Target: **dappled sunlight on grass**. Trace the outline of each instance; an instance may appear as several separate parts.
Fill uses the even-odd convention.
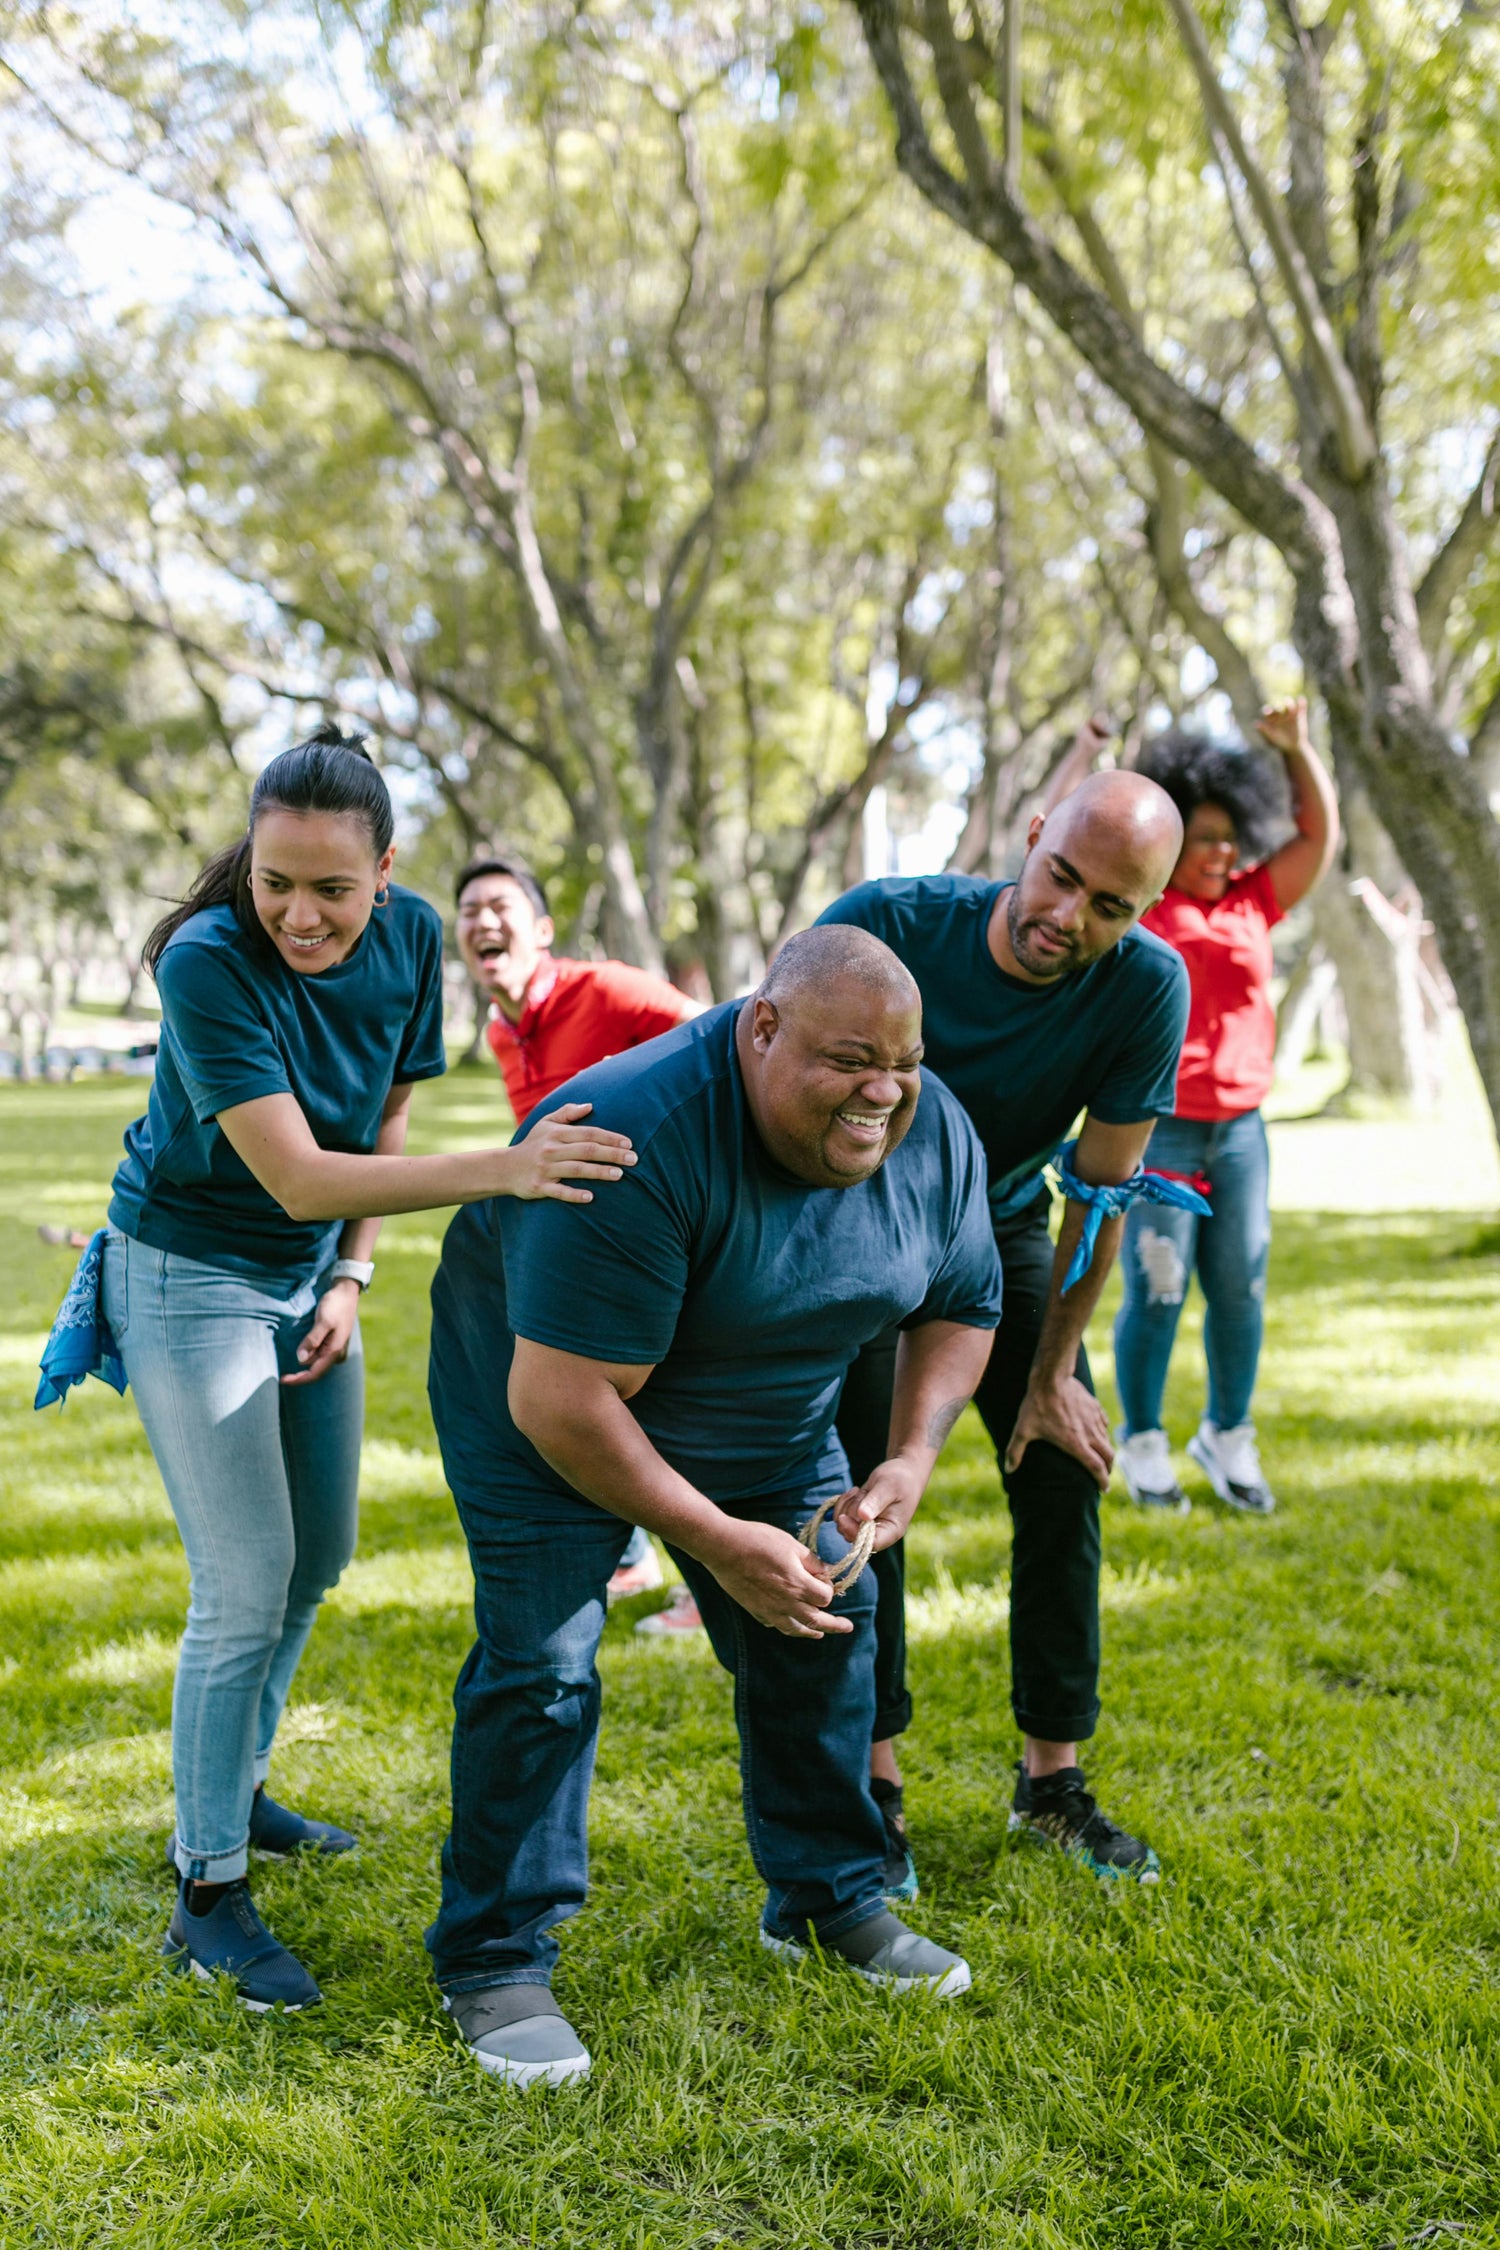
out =
[[[457,1545],[389,1552],[357,1558],[348,1567],[327,1602],[332,1609],[355,1617],[382,1608],[447,1609],[459,1604],[466,1609],[472,1604],[473,1583],[465,1548]]]
[[[180,1636],[144,1633],[123,1641],[111,1640],[75,1659],[64,1669],[67,1679],[83,1684],[112,1686],[154,1684],[173,1678]]]
[[[360,1460],[360,1498],[375,1501],[397,1501],[409,1498],[444,1499],[447,1490],[436,1446],[426,1450],[375,1439],[367,1440]]]
[[[994,1633],[1009,1624],[1009,1577],[987,1583],[956,1583],[949,1571],[940,1564],[925,1587],[907,1595],[907,1635],[913,1642],[938,1640],[955,1633]],[[1106,1563],[1101,1573],[1100,1608],[1106,1612],[1126,1611],[1180,1596],[1191,1587],[1190,1574],[1173,1575],[1144,1562],[1121,1571]]]

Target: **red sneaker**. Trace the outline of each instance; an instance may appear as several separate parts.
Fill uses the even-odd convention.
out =
[[[609,1603],[657,1588],[663,1583],[663,1572],[655,1547],[650,1547],[643,1562],[618,1568],[608,1582],[608,1599]]]
[[[664,1609],[640,1619],[634,1628],[637,1633],[653,1636],[678,1636],[702,1630],[702,1620],[696,1604],[688,1588],[680,1584],[673,1589],[669,1605]]]

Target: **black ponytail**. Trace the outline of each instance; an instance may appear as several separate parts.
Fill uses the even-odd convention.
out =
[[[351,816],[365,822],[376,861],[383,856],[393,836],[394,816],[388,791],[359,734],[345,735],[336,724],[327,721],[303,741],[269,761],[252,786],[247,830],[236,842],[220,850],[206,864],[184,898],[154,927],[143,951],[143,963],[153,975],[165,947],[181,926],[195,915],[215,906],[230,905],[243,932],[252,939],[262,934],[250,893],[251,843],[259,813],[270,806],[295,812]]]

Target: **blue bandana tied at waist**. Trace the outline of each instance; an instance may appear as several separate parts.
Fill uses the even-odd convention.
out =
[[[36,1410],[63,1401],[67,1391],[92,1373],[123,1395],[128,1385],[125,1370],[114,1338],[104,1314],[101,1299],[103,1252],[108,1230],[103,1227],[94,1234],[83,1251],[44,1348],[41,1363],[41,1377],[34,1402]]]
[[[1076,1139],[1063,1144],[1052,1163],[1065,1198],[1086,1207],[1083,1231],[1063,1283],[1063,1294],[1081,1280],[1091,1267],[1099,1230],[1105,1218],[1120,1216],[1135,1202],[1142,1199],[1212,1217],[1211,1205],[1198,1191],[1184,1181],[1140,1168],[1124,1183],[1093,1185],[1081,1181],[1074,1168],[1073,1155],[1078,1145]]]

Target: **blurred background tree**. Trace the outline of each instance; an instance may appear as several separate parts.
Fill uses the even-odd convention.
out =
[[[897,864],[1006,869],[1057,756],[1086,709],[1108,709],[1126,740],[1183,713],[1248,726],[1263,695],[1300,686],[1304,661],[1327,705],[1352,847],[1304,942],[1340,973],[1354,1054],[1368,1082],[1412,1092],[1419,1065],[1388,1001],[1394,940],[1361,901],[1417,879],[1483,1047],[1496,901],[1474,902],[1493,842],[1486,792],[1500,737],[1484,255],[1459,183],[1490,130],[1482,26],[1216,17],[1213,50],[1233,57],[1235,113],[1225,126],[1172,4],[1028,11],[1013,185],[1003,157],[1005,11],[804,5],[217,5],[166,18],[55,9],[0,14],[9,177],[0,211],[0,592],[0,759],[46,801],[60,743],[96,777],[97,840],[128,834],[111,790],[133,795],[155,854],[122,887],[158,893],[237,819],[244,771],[323,710],[367,724],[401,798],[406,869],[436,897],[476,843],[521,847],[551,883],[569,946],[613,951],[731,992],[844,881]],[[1419,589],[1427,684],[1416,696],[1408,633],[1365,649],[1393,570]],[[99,243],[131,223],[171,251],[147,286],[99,273]],[[44,896],[41,845],[16,831],[11,897]],[[1347,567],[1371,510],[1386,560]],[[1461,312],[1473,348],[1455,359],[1444,322]],[[907,184],[891,160],[888,99],[896,103]],[[1280,192],[1281,233],[1255,200]]]

